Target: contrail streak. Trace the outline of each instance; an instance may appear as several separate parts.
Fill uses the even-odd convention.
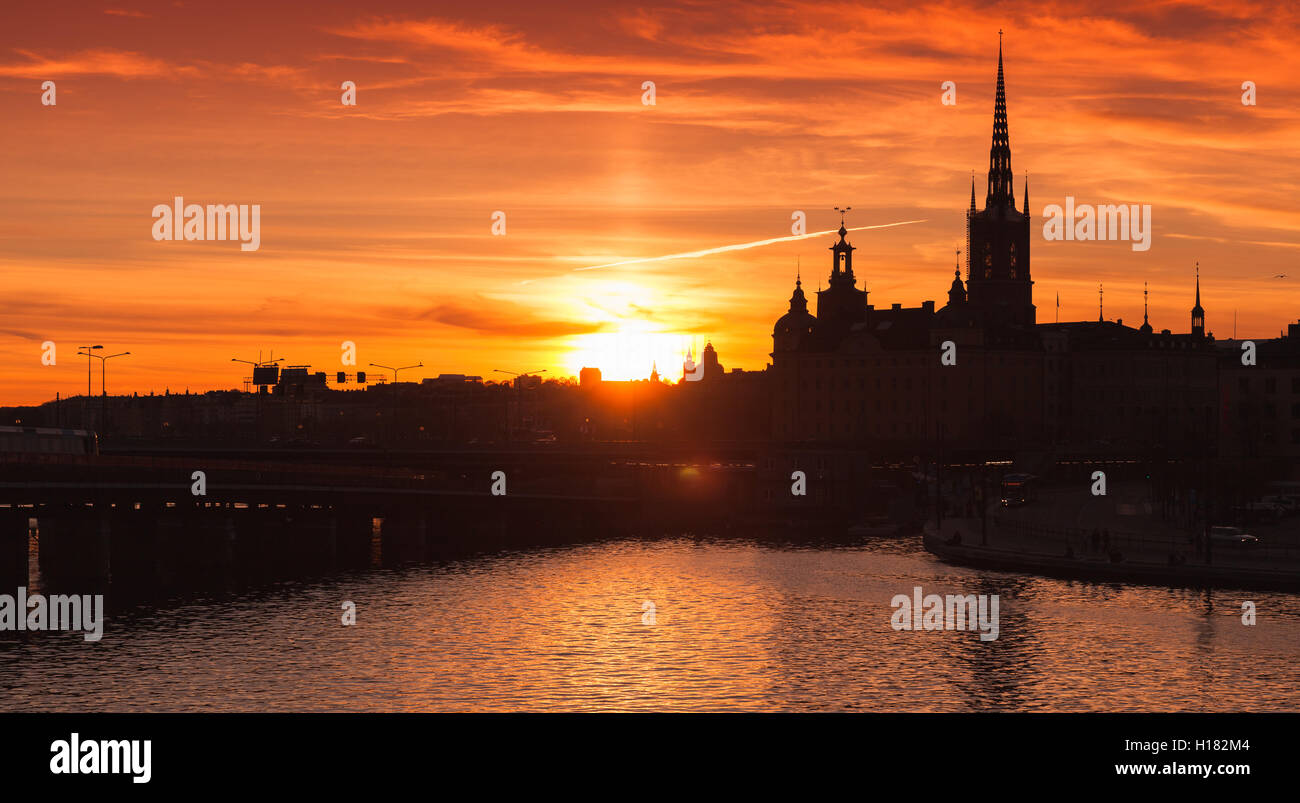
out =
[[[777,243],[801,240],[813,237],[839,233],[836,229],[768,239],[746,243],[727,245],[695,251],[652,257],[639,258],[598,265],[575,268],[574,271],[585,271],[636,264],[665,260],[701,257],[719,253],[748,249]],[[894,223],[850,228],[846,231],[857,231],[893,227],[923,222],[927,220],[910,220]]]

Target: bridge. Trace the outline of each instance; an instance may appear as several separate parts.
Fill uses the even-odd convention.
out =
[[[354,568],[433,559],[476,551],[577,541],[633,532],[720,524],[753,489],[753,463],[690,463],[679,457],[647,459],[635,454],[615,460],[609,452],[521,451],[400,452],[204,449],[146,454],[114,452],[98,455],[0,454],[0,588],[26,583],[34,544],[43,584],[49,587],[124,587],[142,589],[191,589],[212,583],[253,582]]]

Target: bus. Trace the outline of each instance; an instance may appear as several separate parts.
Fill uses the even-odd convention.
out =
[[[99,452],[97,435],[93,432],[77,429],[12,426],[0,426],[0,455],[27,454],[93,455]]]
[[[1001,503],[1003,507],[1017,507],[1029,504],[1037,499],[1037,477],[1027,474],[1007,474],[1001,480]]]

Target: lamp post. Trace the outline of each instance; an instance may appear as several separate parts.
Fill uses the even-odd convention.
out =
[[[130,355],[130,351],[104,356],[93,354],[90,349],[103,349],[102,345],[96,346],[88,346],[85,354],[88,358],[88,366],[90,365],[90,358],[93,357],[101,360],[101,418],[100,425],[101,429],[105,429],[107,416],[106,391],[106,361],[111,358]],[[88,396],[90,391],[88,379]],[[88,378],[90,372],[88,367]]]
[[[122,356],[128,356],[131,352],[130,351],[104,356],[95,355],[101,360],[101,396],[106,396],[106,361],[109,359]]]
[[[85,356],[88,356],[87,369],[87,397],[91,396],[91,368],[92,364],[89,358],[93,356],[99,356],[90,354],[89,351],[97,349],[103,349],[103,345],[82,345],[78,349],[86,349]],[[79,351],[78,354],[84,353]]]
[[[373,367],[379,367],[386,370],[390,370],[394,372],[393,382],[397,383],[397,376],[399,371],[423,366],[422,362],[415,365],[400,367],[393,367],[372,363],[368,364]]]
[[[522,401],[522,386],[520,380],[524,377],[539,374],[544,372],[548,369],[542,369],[526,372],[513,372],[500,369],[494,369],[494,372],[503,373],[515,377],[514,386],[519,393],[520,404]],[[507,442],[512,441],[512,434],[508,406],[507,401]]]
[[[85,354],[88,358],[87,363],[87,388],[86,401],[83,401],[82,408],[82,426],[87,427],[87,403],[92,393],[91,384],[91,370],[92,364],[90,358],[91,356],[90,351],[94,349],[102,349],[103,345],[86,345],[78,347],[85,350]],[[78,355],[82,354],[82,351],[78,351]]]
[[[387,370],[393,371],[393,382],[391,394],[391,403],[389,429],[390,431],[390,446],[395,445],[396,439],[396,424],[397,390],[396,386],[398,374],[401,370],[407,370],[412,368],[423,367],[422,361],[414,365],[399,367],[394,367],[373,363],[369,363],[370,366],[377,367]]]

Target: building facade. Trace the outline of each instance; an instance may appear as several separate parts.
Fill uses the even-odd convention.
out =
[[[817,292],[815,314],[811,312],[799,276],[785,312],[774,325],[770,378],[773,440],[779,441],[865,445],[901,456],[967,448],[975,452],[1041,450],[1047,453],[1117,451],[1168,453],[1215,447],[1222,433],[1220,369],[1224,363],[1206,331],[1198,275],[1188,335],[1154,331],[1148,319],[1137,329],[1112,321],[1038,324],[1031,267],[1031,219],[1027,183],[1019,206],[1014,194],[1002,53],[999,49],[992,139],[983,209],[977,207],[974,181],[967,209],[966,280],[956,266],[943,308],[928,300],[915,307],[876,307],[860,286],[844,221],[831,250],[831,270],[827,288]],[[1272,443],[1289,438],[1288,400],[1278,391],[1277,401],[1260,409],[1275,412]],[[1269,363],[1285,364],[1282,347],[1269,347]],[[1241,398],[1228,400],[1239,411],[1248,403],[1244,384]],[[1277,375],[1272,385],[1286,388],[1289,376]],[[1266,375],[1252,375],[1263,389]]]

